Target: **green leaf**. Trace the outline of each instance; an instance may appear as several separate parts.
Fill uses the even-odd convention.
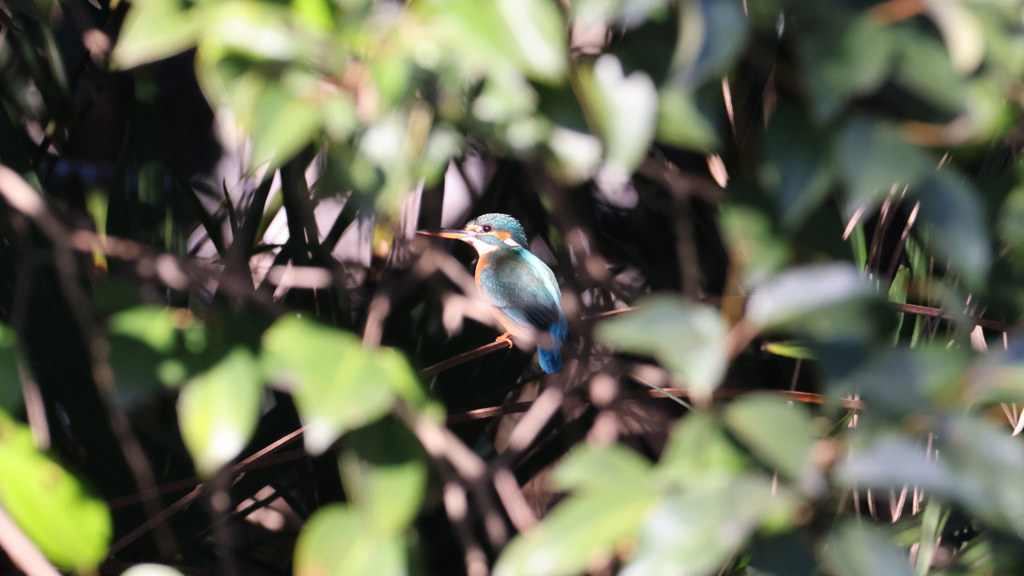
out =
[[[822,550],[821,555],[825,565],[837,576],[876,576],[882,574],[894,576],[908,576],[912,574],[907,555],[893,544],[891,539],[880,530],[866,522],[846,520],[830,533]]]
[[[770,480],[749,476],[733,479],[725,485],[708,486],[667,497],[654,506],[645,520],[640,536],[636,557],[624,567],[620,574],[626,576],[702,576],[715,573],[766,519],[775,524],[777,518],[786,518],[791,515],[795,502],[782,492],[774,494]]]
[[[514,41],[509,47],[514,46],[518,49],[524,70],[530,77],[550,82],[559,81],[564,78],[568,61],[565,25],[561,13],[553,0],[497,0],[496,6],[504,19]]]
[[[814,352],[806,346],[789,341],[785,342],[767,342],[762,345],[762,350],[778,356],[797,359],[815,359]]]
[[[106,504],[88,492],[81,482],[55,461],[35,449],[31,431],[25,426],[15,422],[5,412],[0,412],[0,505],[25,533],[53,563],[63,569],[76,572],[91,572],[106,557],[112,532],[112,520]]]
[[[209,477],[216,473],[221,467],[235,458],[251,439],[259,417],[262,394],[262,376],[259,365],[249,350],[243,347],[235,347],[221,361],[207,372],[193,379],[182,389],[178,402],[179,423],[183,439],[201,475]]]
[[[716,148],[720,145],[720,139],[713,123],[700,108],[695,95],[690,91],[678,86],[667,84],[659,90],[656,133],[655,137],[657,141],[679,147],[697,150],[708,150]]]
[[[347,498],[354,509],[361,513],[372,528],[382,534],[401,534],[416,517],[426,492],[427,476],[426,455],[416,438],[409,430],[393,419],[384,419],[349,434],[339,457],[339,464]]]
[[[740,2],[713,0],[700,0],[684,3],[679,11],[680,41],[677,45],[673,65],[673,81],[692,90],[708,80],[722,75],[746,44],[748,19]]]
[[[723,378],[728,364],[727,351],[727,327],[719,312],[712,307],[693,303],[674,296],[658,295],[643,298],[637,302],[634,311],[598,325],[595,334],[600,341],[627,352],[654,356],[663,366],[690,388],[696,399],[708,400]]]
[[[963,77],[954,69],[950,56],[942,42],[928,33],[918,30],[911,26],[901,26],[895,36],[900,41],[899,54],[893,80],[923,100],[951,113],[960,111],[964,106],[967,93],[967,87]]]
[[[650,473],[652,466],[650,462],[633,450],[619,444],[614,444],[598,447],[582,444],[572,449],[555,469],[552,475],[552,484],[559,489],[579,493],[595,492],[618,493],[631,490],[644,491],[650,487]]]
[[[349,431],[375,421],[387,413],[398,395],[414,407],[425,407],[427,401],[416,376],[404,358],[394,350],[383,349],[378,351],[365,350],[355,335],[298,318],[288,317],[279,320],[264,334],[262,360],[269,378],[281,388],[292,393],[302,421],[306,428],[304,437],[307,450],[315,454],[323,452],[339,437]]]
[[[709,414],[697,411],[690,414],[676,424],[663,451],[661,459],[655,470],[659,482],[670,490],[676,487],[694,487],[722,485],[730,479],[739,476],[746,470],[748,463],[746,458]]]
[[[191,8],[191,3],[184,0],[134,0],[131,4],[111,56],[111,61],[115,67],[125,69],[167,58],[195,46],[204,19],[202,11]]]
[[[932,494],[948,495],[955,490],[956,477],[945,459],[927,458],[923,444],[904,435],[888,434],[872,444],[852,450],[849,459],[838,466],[837,475],[845,483],[865,488],[888,488],[906,485],[918,487]]]
[[[801,55],[807,67],[806,79],[813,95],[813,110],[818,118],[829,120],[835,118],[852,98],[874,92],[881,86],[891,71],[897,51],[892,31],[880,23],[877,18],[866,14],[848,19],[839,14],[833,21],[827,20],[819,26],[810,27],[801,46]]]
[[[876,202],[895,185],[913,185],[937,167],[938,163],[928,152],[906,141],[897,126],[889,122],[862,115],[855,116],[846,122],[839,137],[839,159],[847,186],[847,197],[845,211],[848,216],[861,207]]]
[[[765,160],[761,168],[762,180],[777,196],[783,226],[790,230],[799,229],[809,215],[815,211],[825,199],[837,175],[832,165],[831,139],[800,110],[793,106],[782,106],[773,115],[764,135]]]
[[[751,289],[782,269],[789,259],[790,247],[775,234],[771,217],[763,211],[756,208],[739,204],[726,204],[721,207],[719,219],[730,253],[730,261],[740,272],[740,280],[744,288]]]
[[[343,504],[330,504],[319,509],[307,522],[300,534],[295,546],[294,571],[295,576],[402,576],[407,574],[407,560],[402,540],[399,536],[374,530],[368,519]]]
[[[746,397],[731,404],[725,409],[724,418],[734,434],[764,462],[788,478],[797,481],[804,492],[813,497],[819,497],[828,489],[824,478],[812,459],[812,450],[816,440],[811,415],[803,404],[791,404],[777,397],[764,395]]]
[[[638,489],[614,493],[604,492],[572,496],[564,500],[538,525],[516,536],[500,555],[493,571],[494,576],[566,576],[583,573],[594,563],[611,556],[625,541],[631,540],[647,512],[656,500],[657,494]]]
[[[747,309],[747,318],[755,324],[765,328],[788,326],[813,322],[815,316],[830,308],[849,303],[856,303],[873,298],[874,292],[870,286],[850,263],[837,262],[828,264],[809,266],[789,270],[759,285],[751,296]]]
[[[178,330],[176,317],[180,312],[170,308],[162,306],[147,305],[132,308],[115,313],[108,319],[108,328],[111,333],[130,337],[145,343],[154,350],[163,354],[170,354],[177,345]]]
[[[928,245],[940,256],[946,257],[969,287],[979,287],[988,269],[991,256],[987,224],[979,193],[965,175],[956,173],[948,168],[934,173],[911,189],[911,198],[920,202],[917,227],[932,227],[928,237]]]
[[[642,71],[637,71],[625,76],[621,63],[614,55],[604,54],[597,59],[591,69],[579,69],[587,103],[596,122],[605,150],[605,162],[597,177],[598,184],[604,194],[610,198],[615,198],[626,184],[634,170],[639,166],[645,157],[655,134],[658,106],[657,91],[650,77]]]

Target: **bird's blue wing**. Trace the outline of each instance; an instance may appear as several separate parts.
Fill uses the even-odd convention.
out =
[[[560,304],[560,295],[556,279],[547,265],[529,251],[521,248],[496,251],[488,255],[485,265],[480,272],[480,281],[485,299],[515,326],[526,332],[545,331],[563,319]]]

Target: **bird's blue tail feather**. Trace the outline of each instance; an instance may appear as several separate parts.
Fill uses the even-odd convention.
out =
[[[560,351],[562,343],[566,340],[568,333],[568,326],[565,318],[562,315],[549,329],[549,333],[554,343],[551,348],[538,347],[538,360],[543,371],[549,374],[560,372],[563,366],[562,356]]]

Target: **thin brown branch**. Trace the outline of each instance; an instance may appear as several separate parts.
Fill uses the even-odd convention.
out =
[[[713,400],[730,400],[754,393],[765,393],[777,395],[787,400],[802,403],[823,405],[837,400],[846,409],[859,410],[864,408],[863,403],[859,400],[847,398],[836,399],[820,394],[796,391],[719,389],[714,392]],[[497,406],[486,407],[449,415],[447,421],[448,426],[479,420],[526,412],[532,406],[533,402],[518,402]],[[667,399],[668,397],[655,389],[630,391],[625,393],[622,399],[627,401],[647,399]],[[664,390],[674,396],[690,398],[689,390],[677,388],[665,388]]]

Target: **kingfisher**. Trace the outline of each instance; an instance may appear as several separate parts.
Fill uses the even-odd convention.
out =
[[[492,213],[473,218],[463,229],[424,230],[420,234],[463,240],[475,248],[478,254],[475,276],[476,285],[495,316],[506,331],[495,340],[513,346],[512,337],[537,343],[539,364],[545,373],[558,373],[562,368],[561,344],[567,339],[568,325],[560,304],[560,290],[554,274],[548,266],[528,249],[528,241],[522,225],[514,218],[506,214]]]

